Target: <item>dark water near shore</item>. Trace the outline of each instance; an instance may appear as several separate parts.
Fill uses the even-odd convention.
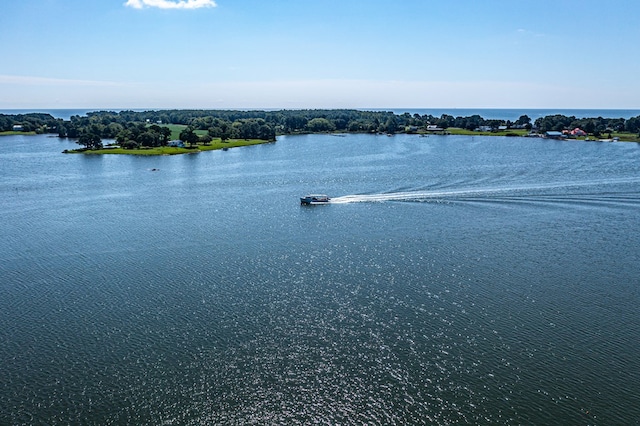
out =
[[[281,138],[274,144],[173,157],[89,156],[58,154],[75,144],[45,136],[0,138],[0,406],[0,424],[545,424],[640,424],[640,232],[640,145],[492,137],[348,135],[344,137],[310,135]],[[336,198],[329,206],[301,207],[296,198],[307,192],[325,192]]]

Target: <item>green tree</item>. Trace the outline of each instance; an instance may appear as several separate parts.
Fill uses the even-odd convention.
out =
[[[112,139],[116,138],[119,133],[123,130],[123,126],[120,124],[115,122],[111,122],[104,126],[102,133],[102,138]]]
[[[162,127],[160,132],[162,136],[161,143],[162,146],[166,146],[170,140],[171,134],[172,133],[170,128],[166,127]]]
[[[98,149],[102,148],[102,143],[100,138],[97,134],[91,133],[85,133],[80,136],[77,141],[78,144],[83,145],[87,149]]]
[[[258,138],[262,140],[275,141],[276,139],[276,134],[274,129],[270,126],[266,124],[260,125]]]
[[[127,129],[124,129],[116,135],[116,141],[121,144],[122,144],[128,140],[131,140],[133,135],[131,131]]]
[[[307,129],[312,132],[324,132],[331,131],[335,130],[335,126],[328,119],[319,117],[310,120],[307,124]]]
[[[191,127],[186,128],[180,132],[179,139],[184,142],[189,144],[192,148],[198,142],[199,138],[197,134],[195,133]]]
[[[635,133],[640,131],[640,116],[636,116],[638,117],[633,117],[626,120],[624,127],[626,131],[631,133]]]
[[[58,135],[60,138],[64,138],[67,137],[67,128],[62,124],[58,124],[57,127]]]
[[[221,122],[220,125],[221,132],[219,137],[221,138],[221,142],[224,143],[231,137],[231,126],[226,122]]]
[[[388,117],[384,125],[384,127],[383,131],[384,131],[391,134],[397,132],[397,131],[399,127],[398,121],[395,116],[395,115]]]
[[[516,125],[525,126],[525,125],[530,123],[531,121],[530,117],[527,115],[521,115],[515,123]]]
[[[584,130],[589,134],[594,134],[594,133],[596,129],[596,125],[594,121],[593,120],[589,120],[585,123],[584,128]]]
[[[156,146],[159,145],[159,139],[158,134],[152,131],[148,131],[139,135],[136,139],[137,142],[143,146],[150,147]]]

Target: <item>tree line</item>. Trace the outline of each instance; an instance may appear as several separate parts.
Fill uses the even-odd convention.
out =
[[[75,138],[81,144],[88,148],[100,147],[103,139],[114,139],[125,148],[164,146],[170,142],[171,131],[165,124],[179,124],[187,126],[179,138],[186,143],[210,142],[213,138],[227,139],[252,139],[275,140],[276,135],[285,134],[335,132],[374,133],[421,132],[431,125],[444,129],[453,127],[473,130],[484,128],[496,129],[501,126],[508,128],[533,128],[543,131],[572,129],[578,127],[593,135],[611,131],[635,133],[640,133],[640,116],[627,119],[621,118],[579,118],[557,114],[538,118],[533,124],[527,115],[522,115],[517,121],[485,119],[479,115],[453,117],[447,113],[437,117],[430,114],[397,114],[385,111],[333,110],[312,109],[307,110],[249,111],[225,110],[204,110],[114,111],[93,111],[84,116],[75,115],[68,120],[57,119],[49,114],[35,113],[12,115],[0,114],[0,131],[11,131],[14,125],[21,125],[24,131],[34,131],[38,133],[56,133],[61,137]],[[206,131],[205,135],[196,135],[195,130]]]
[[[61,119],[56,119],[48,113],[27,113],[25,114],[0,114],[0,132],[12,131],[14,125],[21,125],[24,132],[48,133],[62,121]]]
[[[640,133],[640,116],[634,117],[628,119],[620,118],[605,118],[601,117],[593,118],[577,118],[574,116],[566,116],[559,114],[539,118],[535,121],[535,125],[541,132],[552,131],[573,130],[571,129],[579,128],[590,134],[598,136],[604,133],[619,132],[636,133]]]

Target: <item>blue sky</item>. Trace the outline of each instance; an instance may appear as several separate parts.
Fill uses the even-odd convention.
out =
[[[638,54],[640,3],[634,0],[399,0],[395,1],[317,0],[0,0],[0,108],[495,108],[640,108],[640,58]]]

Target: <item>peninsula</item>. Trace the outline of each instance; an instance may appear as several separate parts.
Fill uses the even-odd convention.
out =
[[[452,134],[473,135],[520,136],[533,135],[592,140],[640,141],[640,116],[629,118],[578,118],[574,116],[551,115],[532,120],[526,115],[521,115],[517,121],[486,119],[478,115],[456,117],[446,114],[440,116],[374,111],[336,109],[332,110],[288,110],[266,111],[207,110],[105,111],[88,112],[85,116],[73,116],[68,120],[57,119],[49,114],[37,113],[10,115],[0,114],[0,134],[30,134],[53,133],[60,137],[74,139],[82,147],[65,153],[104,154],[166,155],[187,153],[272,142],[280,135],[315,133]]]

